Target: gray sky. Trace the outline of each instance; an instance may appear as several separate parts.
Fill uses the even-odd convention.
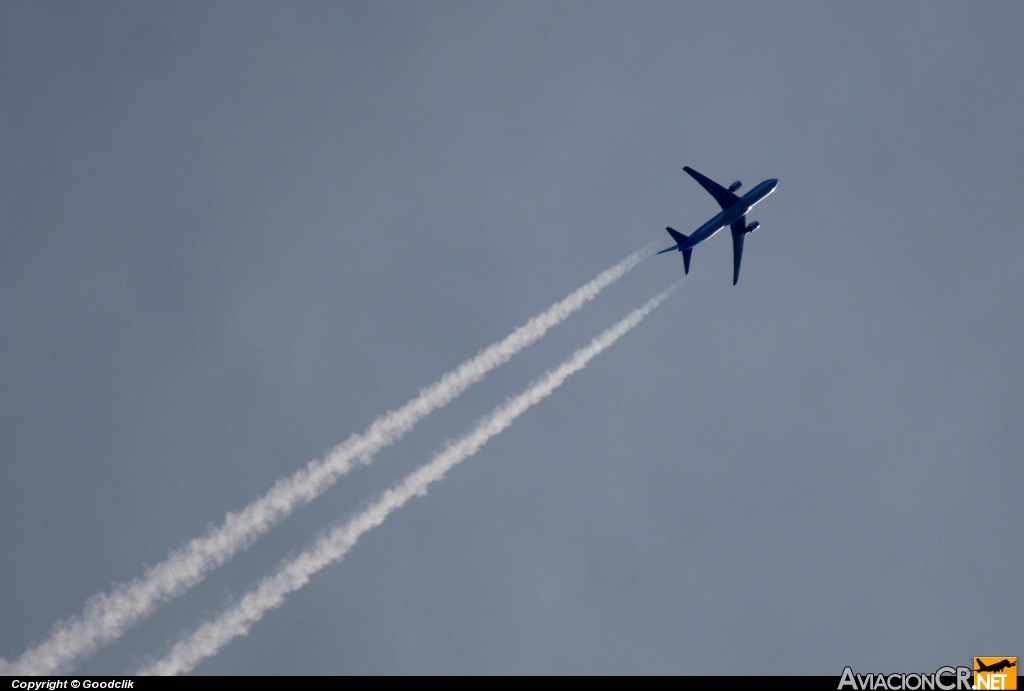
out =
[[[0,656],[13,659],[110,584],[130,579],[335,444],[645,243],[672,244],[664,225],[690,233],[718,207],[680,168],[688,164],[722,183],[780,178],[777,192],[757,208],[739,285],[731,287],[731,243],[722,234],[695,249],[690,278],[669,302],[443,481],[366,537],[351,553],[196,671],[202,673],[659,673],[925,671],[980,655],[1020,655],[1023,407],[1021,205],[1009,200],[1024,181],[1022,9],[1018,4],[177,3],[74,4],[0,2],[0,307]],[[679,256],[652,257],[570,320],[190,591],[78,668],[84,672],[124,673],[155,657],[337,521],[347,518],[502,401],[682,275]]]

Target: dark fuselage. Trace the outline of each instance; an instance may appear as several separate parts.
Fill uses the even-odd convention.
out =
[[[711,237],[724,227],[728,226],[745,215],[758,203],[773,192],[778,183],[778,179],[772,178],[760,183],[745,194],[732,206],[722,211],[699,228],[683,243],[678,248],[682,250],[690,249],[698,244]]]

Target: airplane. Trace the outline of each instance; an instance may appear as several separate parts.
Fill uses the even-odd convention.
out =
[[[691,255],[693,247],[714,235],[724,227],[730,226],[732,232],[734,263],[733,285],[737,284],[743,249],[744,235],[757,229],[760,224],[756,221],[746,225],[745,216],[752,208],[775,190],[779,180],[773,178],[763,181],[741,197],[735,194],[742,184],[738,179],[727,188],[722,186],[693,169],[687,166],[682,169],[696,180],[702,187],[714,197],[721,207],[722,211],[688,236],[669,227],[665,228],[677,244],[657,253],[659,254],[677,250],[682,253],[684,262],[684,273],[688,275]]]
[[[988,665],[983,664],[980,658],[976,658],[976,662],[978,666],[975,671],[980,672],[1000,672],[1007,668],[1016,666],[1016,661],[1010,662],[1008,659],[1004,659],[998,662]]]

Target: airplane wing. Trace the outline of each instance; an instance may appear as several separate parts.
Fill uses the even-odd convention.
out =
[[[731,224],[733,246],[734,264],[734,276],[733,285],[737,284],[739,275],[742,257],[744,241],[744,237],[746,230],[745,216],[744,215]]]
[[[692,168],[685,166],[684,170],[700,184],[708,193],[712,195],[719,204],[723,210],[729,208],[739,201],[739,197],[735,194]]]

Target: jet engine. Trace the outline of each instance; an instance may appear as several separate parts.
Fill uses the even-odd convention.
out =
[[[742,185],[741,181],[737,180],[730,185],[728,189],[729,192],[734,192],[739,189]]]
[[[759,222],[753,221],[745,228],[745,233],[751,233],[759,228]]]

